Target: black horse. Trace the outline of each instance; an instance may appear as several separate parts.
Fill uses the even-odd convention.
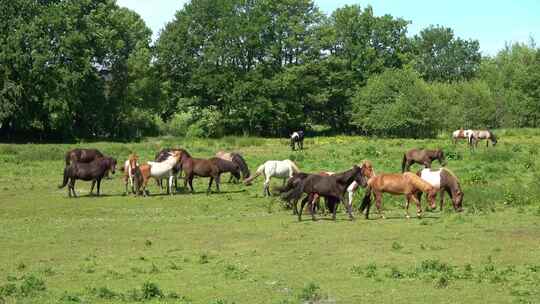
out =
[[[90,195],[92,195],[93,189],[97,181],[97,195],[100,196],[100,184],[102,179],[104,178],[108,171],[111,171],[114,175],[116,166],[116,159],[109,157],[99,157],[88,163],[74,162],[64,169],[63,182],[59,187],[60,189],[68,185],[68,193],[69,197],[77,197],[75,190],[75,182],[77,179],[87,181],[92,181],[92,187],[91,185]]]
[[[297,149],[303,150],[304,132],[302,131],[294,131],[290,137],[291,143],[290,141],[291,149],[294,151],[297,146],[299,148]]]
[[[283,197],[287,202],[295,201],[294,205],[296,210],[296,203],[304,193],[308,194],[302,202],[302,208],[313,194],[324,197],[333,205],[333,215],[332,219],[336,220],[336,209],[338,203],[343,200],[343,196],[348,186],[354,181],[355,181],[364,188],[367,184],[367,178],[364,166],[360,167],[355,165],[352,169],[344,172],[329,176],[325,176],[317,174],[309,174],[304,178],[299,178],[294,186],[292,190],[285,186],[280,192],[290,191]],[[350,219],[353,219],[352,210],[349,204],[347,209]],[[302,210],[294,212],[298,215],[298,220],[301,221]],[[314,210],[311,208],[312,219],[315,220]]]
[[[185,149],[179,148],[165,148],[161,150],[155,155],[155,161],[157,162],[161,162],[165,160],[170,157],[170,152],[179,151],[185,154],[189,157],[191,157],[191,156]],[[178,178],[178,174],[181,174],[182,170],[182,167],[179,161],[173,168],[174,180],[175,190],[178,190],[177,182]],[[160,188],[163,188],[162,181],[163,180],[157,180],[157,183]]]

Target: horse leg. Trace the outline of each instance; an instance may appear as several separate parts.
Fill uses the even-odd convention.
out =
[[[268,189],[270,184],[270,179],[271,178],[267,177],[265,179],[263,190],[263,196],[266,197],[268,195],[270,195],[270,193]]]
[[[417,209],[417,217],[420,218],[422,217],[422,210],[419,200],[415,197],[417,196],[412,195],[411,197],[414,202],[415,202]],[[428,196],[429,198],[429,193]]]
[[[405,206],[406,212],[405,211],[406,215],[406,218],[409,219],[410,219],[410,217],[408,211],[410,203],[411,197],[412,196],[414,196],[414,194],[409,194],[407,195],[406,196],[406,208]]]
[[[319,199],[319,195],[314,193],[313,198],[310,202],[310,210],[313,222],[317,220],[315,216],[315,204],[318,203]]]
[[[216,189],[217,187],[217,192],[220,193],[220,179],[221,175],[219,174],[218,174],[215,179]]]
[[[194,175],[195,174],[191,173],[188,178],[189,186],[192,194],[193,193],[195,192],[193,187],[193,183]]]
[[[354,220],[354,217],[352,213],[352,200],[349,200],[347,203],[347,210],[349,217],[350,220]],[[345,204],[344,200],[343,201]]]
[[[101,178],[98,178],[97,181],[97,196],[100,196],[100,188]]]
[[[211,176],[209,180],[208,188],[207,190],[207,194],[208,196],[211,192],[211,186],[213,182],[214,178],[214,177]]]
[[[385,217],[382,211],[382,192],[376,192],[374,193],[376,201],[376,205],[380,218],[385,219]],[[369,211],[369,207],[368,205],[368,209]],[[366,216],[367,218],[367,214],[366,212]]]
[[[444,188],[441,188],[439,193],[440,197],[440,209],[441,213],[443,211],[444,199],[445,192]]]
[[[171,196],[175,194],[174,193],[172,186],[173,186],[174,176],[172,173],[169,177],[168,184],[168,193],[169,191]]]
[[[95,186],[96,180],[94,180],[96,179],[92,180],[91,188],[89,194],[89,196],[92,196],[93,194],[93,190]]]
[[[331,200],[333,203],[333,207],[332,214],[333,212],[332,219],[334,221],[336,220],[336,216],[337,208],[339,204],[340,201],[338,200],[335,201],[333,197]]]
[[[72,178],[70,182],[71,190],[73,194],[73,198],[74,196],[76,199],[77,195],[75,189],[75,182],[76,182],[75,178]]]
[[[310,196],[310,195],[306,196],[301,202],[301,206],[299,211],[297,215],[298,217],[298,221],[301,221],[301,219],[304,207],[307,201],[309,200]]]

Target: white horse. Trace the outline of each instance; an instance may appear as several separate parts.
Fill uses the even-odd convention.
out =
[[[287,159],[282,161],[278,161],[274,160],[266,161],[263,165],[259,166],[254,175],[244,181],[245,184],[248,185],[256,178],[262,174],[264,174],[265,179],[263,191],[263,195],[266,196],[266,195],[270,196],[271,194],[269,190],[270,182],[271,177],[277,177],[283,179],[283,184],[285,184],[286,180],[291,177],[296,173],[300,173],[300,170],[293,161]]]
[[[475,133],[474,132],[474,131],[470,129],[464,130],[465,129],[461,129],[453,132],[452,135],[453,143],[456,144],[459,138],[460,139],[466,139],[469,141],[470,136]]]
[[[145,190],[150,177],[154,177],[156,180],[160,180],[163,178],[168,177],[168,186],[167,193],[173,194],[172,188],[174,177],[174,173],[173,168],[179,161],[182,155],[182,151],[174,151],[169,153],[169,157],[165,160],[161,162],[156,162],[150,161],[146,164],[139,167],[143,180],[143,186],[142,191],[145,196],[146,194]]]

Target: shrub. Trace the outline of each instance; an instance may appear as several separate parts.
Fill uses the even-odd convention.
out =
[[[23,296],[30,296],[42,291],[46,291],[46,287],[44,281],[39,278],[38,278],[33,275],[28,275],[30,276],[25,276],[22,283],[20,287],[20,294]]]

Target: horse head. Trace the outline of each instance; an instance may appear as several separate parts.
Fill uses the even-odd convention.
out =
[[[375,174],[371,161],[365,160],[357,166],[360,166],[362,170],[362,174],[368,179],[374,176]]]
[[[367,181],[366,170],[364,166],[360,167],[358,165],[354,165],[353,168],[354,171],[355,169],[354,181],[356,181],[361,187],[365,188],[367,185]]]
[[[113,174],[115,174],[115,172],[117,161],[115,158],[111,157],[106,157],[104,159],[106,163],[107,169]]]
[[[128,159],[130,169],[131,169],[133,173],[135,169],[136,169],[138,160],[139,157],[135,154],[131,154]]]
[[[453,206],[456,212],[462,212],[463,210],[462,203],[464,195],[464,194],[459,187],[458,188],[452,196],[453,196],[452,198]]]
[[[443,151],[442,149],[438,149],[437,152],[436,156],[439,162],[442,166],[446,166],[447,162]]]

